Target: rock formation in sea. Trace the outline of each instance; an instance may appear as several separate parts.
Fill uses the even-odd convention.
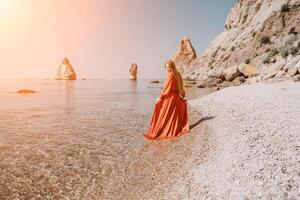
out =
[[[211,85],[215,86],[238,85],[242,83],[248,83],[264,81],[275,81],[287,79],[300,80],[300,0],[239,0],[231,10],[225,24],[225,30],[217,36],[203,53],[183,68],[192,70],[183,70],[183,78],[191,80],[199,80],[203,86]]]
[[[137,65],[138,64],[135,63],[131,64],[131,66],[129,70],[130,74],[130,79],[133,80],[137,80]]]
[[[187,37],[183,37],[180,42],[178,46],[177,52],[175,54],[173,58],[178,69],[181,73],[186,73],[190,72],[192,63],[195,59],[196,57],[196,53],[189,38]]]
[[[67,57],[65,57],[62,62],[59,66],[57,73],[57,75],[55,79],[58,80],[76,80],[77,76],[76,73],[69,60]]]

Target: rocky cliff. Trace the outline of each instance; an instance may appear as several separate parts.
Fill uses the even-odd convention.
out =
[[[262,81],[289,79],[300,80],[300,0],[239,0],[231,10],[225,24],[225,30],[216,37],[206,50],[188,66],[189,70],[185,70],[183,74],[186,79],[196,80],[200,80],[204,86],[228,86],[234,84],[248,83]]]

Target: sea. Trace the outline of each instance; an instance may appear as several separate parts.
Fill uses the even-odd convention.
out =
[[[157,169],[152,168],[150,160],[154,161],[153,152],[156,145],[161,144],[165,141],[149,141],[142,135],[148,130],[156,99],[163,86],[163,79],[158,83],[152,83],[148,79],[133,81],[124,79],[108,80],[86,80],[66,81],[48,80],[0,80],[0,199],[136,199],[143,199],[140,195],[144,194],[147,189],[140,181],[145,177],[149,178],[154,173],[158,173]],[[186,88],[188,101],[204,96],[212,90],[196,88],[194,84]],[[30,89],[37,92],[32,94],[20,94],[16,92],[22,89]],[[148,160],[147,164],[137,164]],[[181,139],[177,138],[175,142]]]

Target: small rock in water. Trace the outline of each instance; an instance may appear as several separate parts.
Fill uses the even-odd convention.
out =
[[[149,83],[160,83],[160,81],[158,80],[154,80]]]
[[[17,91],[17,93],[22,94],[31,94],[36,93],[36,91],[27,89],[24,89]]]

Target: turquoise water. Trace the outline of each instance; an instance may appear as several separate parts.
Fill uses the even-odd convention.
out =
[[[141,150],[149,142],[142,135],[148,128],[156,99],[164,83],[153,84],[148,80],[138,80],[137,82],[128,80],[88,80],[66,81],[44,80],[0,80],[0,199],[11,199],[15,198],[26,199],[33,197],[65,199],[102,198],[112,195],[113,188],[122,188],[125,183],[126,170],[130,171],[129,165],[137,151]],[[194,88],[187,88],[187,96],[189,100],[207,94],[209,90]],[[15,92],[21,89],[32,89],[38,93],[32,94],[19,94]]]

